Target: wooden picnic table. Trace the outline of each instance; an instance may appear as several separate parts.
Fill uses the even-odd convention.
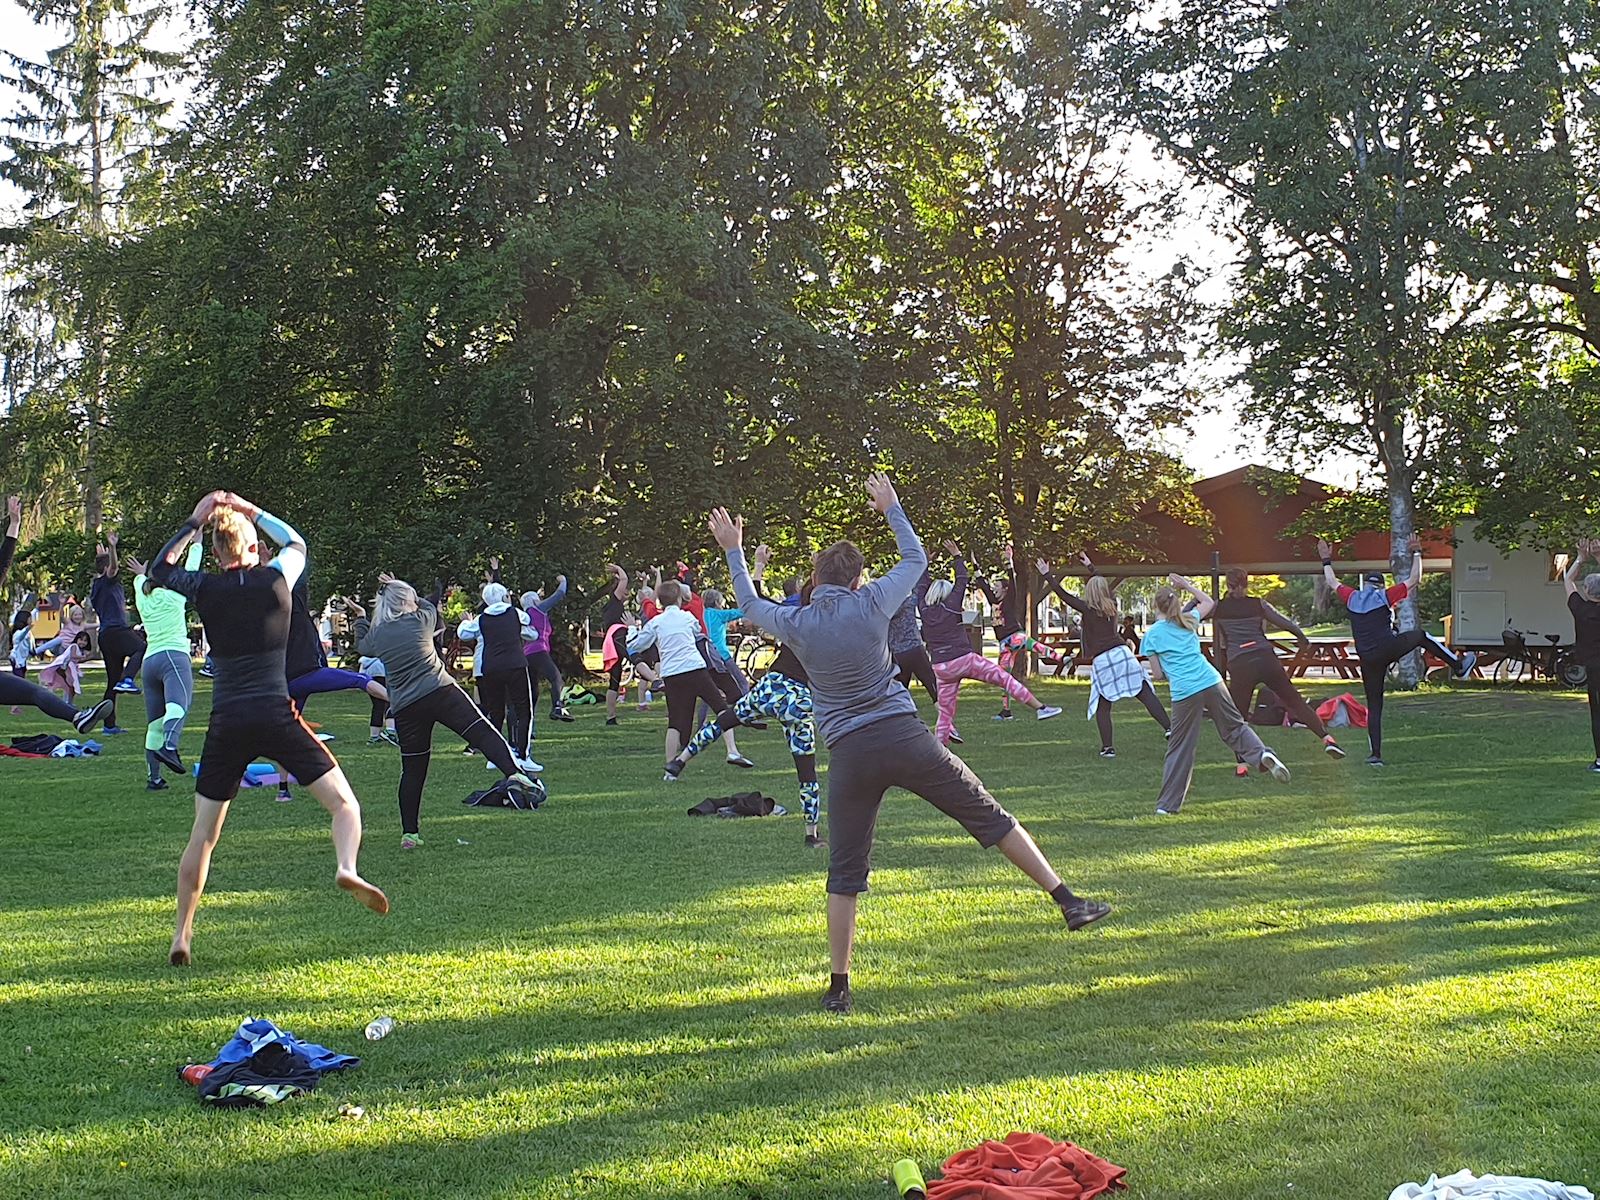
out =
[[[1290,638],[1267,638],[1283,662],[1286,673],[1292,678],[1304,677],[1312,669],[1331,670],[1342,679],[1356,679],[1360,677],[1360,662],[1353,652],[1353,640],[1346,638],[1312,638],[1304,648]],[[1202,645],[1208,657],[1212,657],[1215,647],[1214,638],[1203,638]]]

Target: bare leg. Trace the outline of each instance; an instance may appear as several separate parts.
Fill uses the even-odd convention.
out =
[[[730,760],[740,756],[733,731],[729,730],[723,734],[723,741],[727,751],[727,755]]]
[[[337,859],[336,884],[373,911],[385,915],[389,910],[389,901],[382,891],[362,878],[357,871],[357,861],[362,835],[361,813],[359,803],[341,769],[337,767],[309,785],[309,791],[332,817],[332,835]]]
[[[844,895],[829,893],[827,900],[827,917],[831,965],[831,971],[836,975],[847,975],[849,971],[856,929],[857,907],[857,897],[853,895]]]
[[[1042,889],[1048,893],[1054,891],[1062,882],[1026,830],[1019,824],[996,844],[998,849]]]
[[[680,736],[676,730],[669,727],[665,737],[665,753],[666,761],[670,762],[677,758],[682,747]]]
[[[608,721],[616,718],[619,695],[616,691],[607,689],[606,698],[606,716]]]
[[[195,799],[195,815],[190,838],[181,859],[178,879],[176,924],[168,961],[175,966],[188,966],[191,960],[191,947],[194,916],[208,877],[211,855],[218,840],[228,809],[228,802],[212,800],[197,793]]]

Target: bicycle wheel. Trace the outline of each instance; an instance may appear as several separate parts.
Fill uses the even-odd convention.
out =
[[[1558,661],[1556,671],[1562,683],[1569,687],[1575,688],[1584,687],[1588,680],[1588,668],[1568,653],[1562,656]]]

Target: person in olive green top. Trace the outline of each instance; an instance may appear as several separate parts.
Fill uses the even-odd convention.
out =
[[[188,633],[186,598],[180,593],[159,587],[148,577],[147,566],[129,554],[125,563],[134,576],[134,602],[148,638],[142,673],[147,722],[145,755],[148,769],[147,790],[164,790],[169,786],[160,771],[163,766],[177,775],[186,772],[177,748],[194,692],[191,644]],[[189,547],[184,568],[192,572],[198,570],[203,552],[203,545],[198,540]]]

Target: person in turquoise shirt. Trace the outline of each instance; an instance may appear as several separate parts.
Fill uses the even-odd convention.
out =
[[[163,766],[177,775],[186,772],[177,748],[194,692],[192,657],[185,596],[158,586],[148,576],[146,564],[129,555],[125,563],[134,575],[134,602],[145,630],[147,642],[142,674],[147,719],[146,758],[148,771],[147,790],[165,790],[169,785],[160,772]],[[197,540],[188,549],[184,569],[197,572],[203,553],[203,545]]]
[[[1161,618],[1145,632],[1140,651],[1149,658],[1155,677],[1169,680],[1173,716],[1156,813],[1174,816],[1181,808],[1190,788],[1202,717],[1210,716],[1224,742],[1250,767],[1269,773],[1281,783],[1290,779],[1289,769],[1261,740],[1236,708],[1219,674],[1202,653],[1198,632],[1199,624],[1215,606],[1216,601],[1183,576],[1174,574],[1155,592],[1154,605]]]
[[[729,626],[743,617],[743,609],[725,607],[724,595],[715,589],[708,589],[703,595],[703,620],[711,650],[713,678],[726,697],[730,706],[751,690],[751,682],[736,662],[729,646],[727,631]],[[702,700],[697,707],[696,726],[702,725],[710,713],[709,707]]]

